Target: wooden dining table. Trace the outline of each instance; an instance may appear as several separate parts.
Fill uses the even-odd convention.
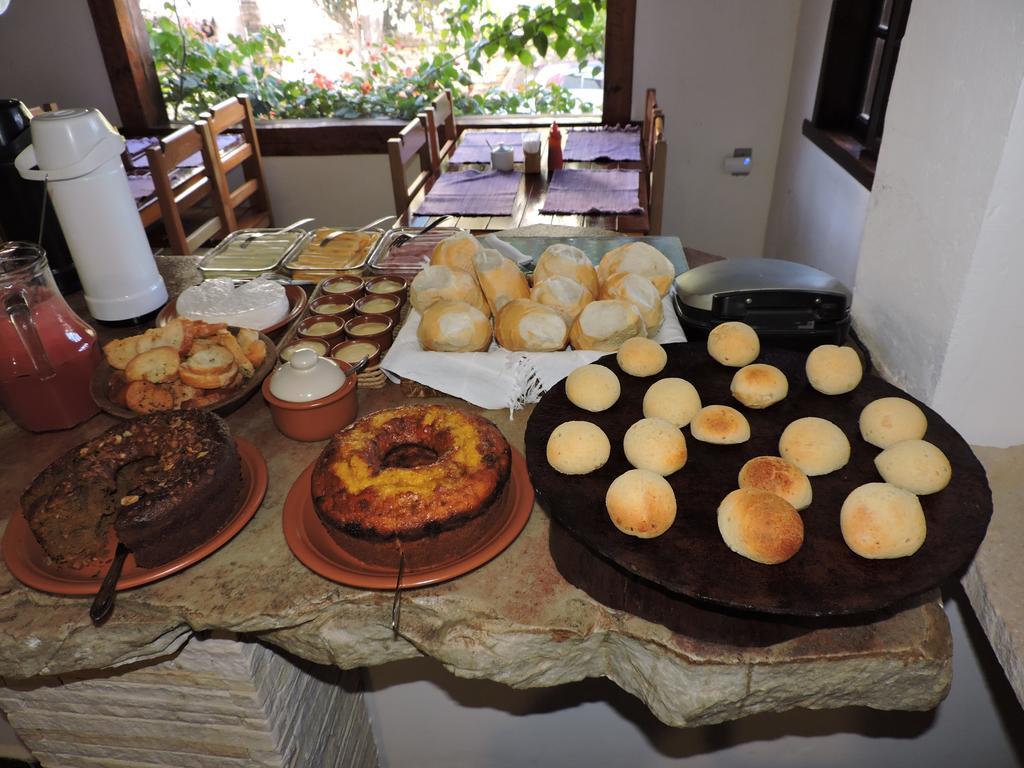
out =
[[[548,135],[542,131],[540,173],[523,174],[512,214],[505,216],[452,215],[445,225],[475,232],[489,232],[540,224],[577,227],[590,227],[616,231],[625,234],[644,235],[650,232],[648,176],[644,162],[583,162],[565,161],[561,167],[569,169],[634,170],[641,175],[639,187],[639,203],[644,212],[639,214],[547,214],[541,212],[552,173],[548,166]],[[423,227],[436,217],[415,214],[431,185],[430,182],[413,200],[404,219],[410,227]],[[478,163],[447,163],[442,164],[441,173],[464,170],[488,170],[490,165]],[[493,129],[466,129],[460,135],[460,143],[470,133],[494,133]],[[564,129],[563,134],[563,147],[572,130]],[[514,170],[523,172],[524,164],[516,161]]]

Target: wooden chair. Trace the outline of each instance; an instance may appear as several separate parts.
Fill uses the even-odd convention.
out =
[[[458,133],[455,118],[451,90],[446,90],[436,98],[425,112],[427,132],[429,139],[431,161],[436,173],[440,170],[441,164],[451,155],[457,143]]]
[[[217,189],[215,201],[219,207],[219,215],[229,232],[244,228],[273,227],[273,216],[263,170],[262,161],[251,105],[247,96],[240,95],[220,102],[196,124],[201,134],[204,146],[211,159],[210,169],[213,183]],[[240,141],[221,152],[217,138],[227,133],[237,133]],[[232,189],[228,176],[236,167],[241,170],[242,181]]]
[[[34,117],[47,112],[53,112],[58,110],[58,105],[54,102],[47,102],[30,108],[30,114]]]
[[[644,111],[642,129],[642,139],[644,159],[647,168],[651,168],[653,163],[653,148],[654,142],[652,134],[655,112],[658,108],[655,88],[650,88],[646,90]]]
[[[664,197],[665,193],[665,182],[667,167],[667,144],[664,138],[664,115],[660,109],[656,109],[652,115],[651,130],[651,162],[648,168],[648,203],[649,235],[660,235],[662,230]]]
[[[439,173],[439,167],[433,163],[432,143],[429,139],[428,119],[426,114],[422,114],[409,123],[400,131],[399,135],[388,140],[388,150],[396,214],[402,223],[407,223],[410,216],[409,205],[420,191],[430,186]],[[410,183],[406,178],[406,167],[414,158],[418,158],[418,172]]]
[[[217,186],[211,182],[211,159],[198,125],[190,125],[178,129],[147,149],[146,153],[163,223],[173,253],[188,255],[209,239],[226,235],[228,231],[221,217]],[[175,179],[175,172],[184,160],[197,152],[203,155],[203,165],[183,178]]]

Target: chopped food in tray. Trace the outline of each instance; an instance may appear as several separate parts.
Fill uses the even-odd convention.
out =
[[[417,236],[401,245],[391,245],[391,241],[400,233],[387,233],[387,238],[371,260],[370,265],[374,272],[407,276],[413,276],[429,263],[434,247],[440,242],[450,237],[456,230],[449,228],[439,228],[421,235],[417,235],[417,230],[409,230],[406,234]]]
[[[338,230],[330,228],[321,228],[316,230],[305,248],[285,264],[288,270],[319,273],[340,271],[359,268],[364,266],[371,250],[381,236],[379,231],[347,231],[330,238],[326,244],[320,244]]]

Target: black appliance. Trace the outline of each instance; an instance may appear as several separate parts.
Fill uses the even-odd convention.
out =
[[[844,344],[850,325],[851,291],[835,278],[818,269],[799,263],[775,259],[746,258],[722,260],[697,267],[678,275],[673,284],[673,305],[688,340],[703,340],[717,324],[728,321],[741,321],[753,327],[757,332],[762,344],[806,351],[820,344]]]
[[[25,147],[31,144],[31,133],[29,129],[31,114],[27,107],[17,99],[0,99],[0,240],[18,240],[38,243],[44,248],[50,268],[62,294],[72,293],[82,288],[56,214],[42,183],[22,178],[14,165],[14,160]],[[45,204],[45,217],[41,240],[39,227]]]

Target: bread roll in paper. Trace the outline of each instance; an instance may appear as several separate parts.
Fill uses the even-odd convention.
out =
[[[473,274],[443,265],[429,265],[422,270],[413,278],[409,291],[409,298],[411,305],[421,313],[436,301],[443,300],[463,301],[477,308],[487,316],[491,314],[489,305],[485,299]]]
[[[643,241],[632,241],[609,251],[603,256],[597,268],[598,282],[603,285],[614,274],[624,272],[639,274],[651,280],[661,296],[666,296],[676,272],[670,260],[654,247]]]
[[[587,287],[573,279],[562,275],[554,275],[539,282],[535,282],[529,297],[532,300],[550,307],[560,314],[566,322],[570,326],[585,306],[594,300],[594,296]]]
[[[601,300],[592,302],[586,306],[574,322],[570,331],[570,340],[574,349],[592,349],[602,351],[617,351],[624,341],[634,336],[646,336],[646,328],[639,311],[632,303],[619,300]]]
[[[445,352],[470,352],[487,351],[492,339],[491,323],[489,318],[482,312],[468,303],[459,301],[442,300],[434,303],[423,312],[417,331],[417,337],[423,349]]]
[[[515,262],[501,255],[498,251],[491,249],[484,249],[472,257],[476,278],[493,315],[497,316],[499,310],[508,302],[515,299],[529,299],[530,289],[526,276]]]
[[[516,299],[505,304],[498,314],[495,323],[495,336],[499,344],[506,349],[513,351],[544,352],[564,349],[568,339],[568,328],[560,315],[553,309],[528,299]]]
[[[663,323],[663,307],[660,293],[653,283],[645,276],[627,272],[620,272],[612,275],[601,286],[598,299],[618,299],[626,301],[637,307],[645,323],[648,338],[655,336]]]
[[[577,247],[566,244],[557,243],[548,246],[538,259],[533,274],[533,284],[537,285],[551,277],[558,275],[570,278],[581,284],[589,290],[592,296],[596,298],[598,291],[598,281],[596,269],[587,255]]]
[[[430,261],[430,265],[442,265],[462,270],[474,275],[474,270],[473,256],[483,250],[482,244],[470,233],[460,231],[437,243],[433,250]]]

